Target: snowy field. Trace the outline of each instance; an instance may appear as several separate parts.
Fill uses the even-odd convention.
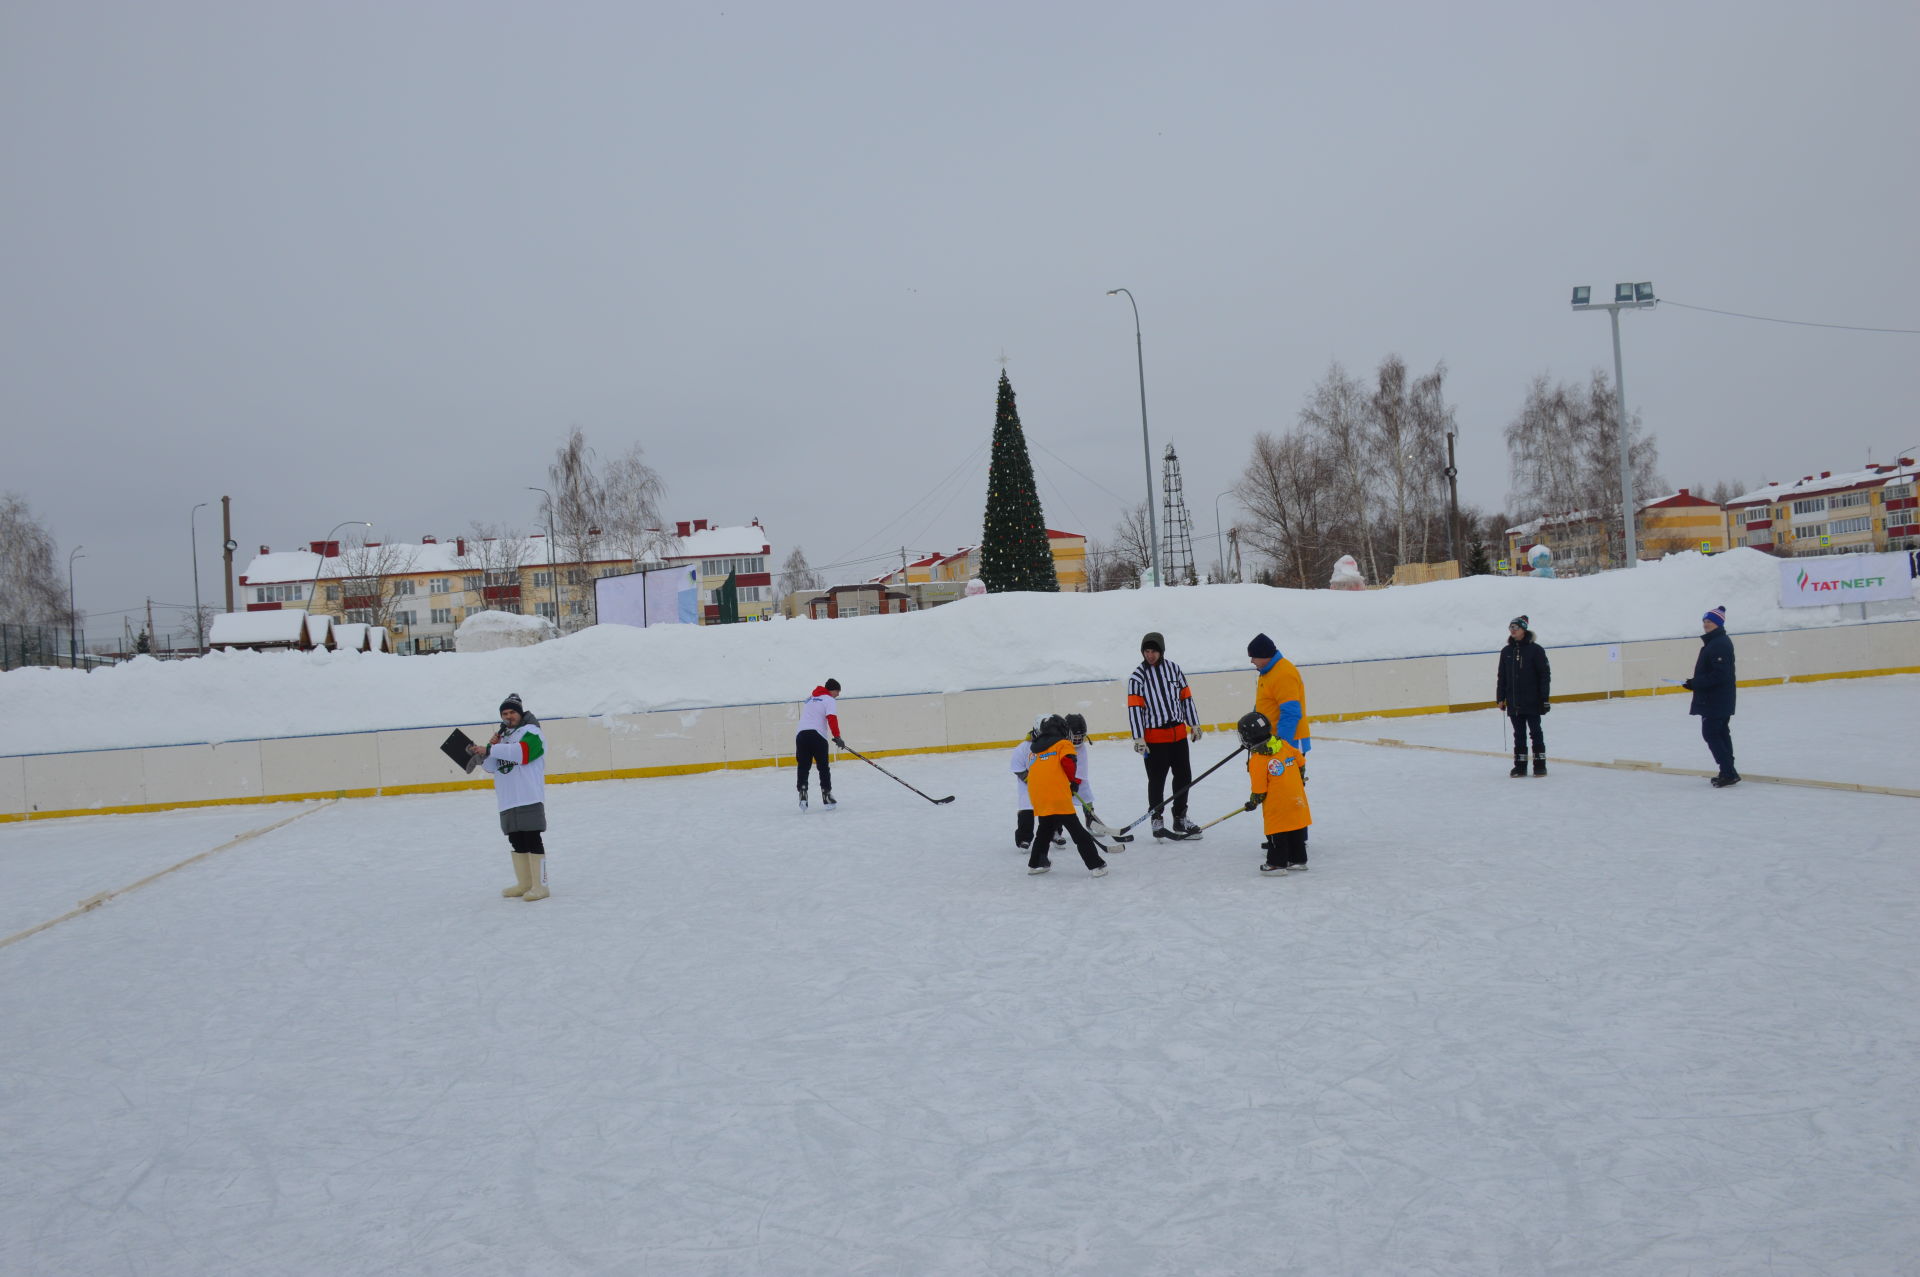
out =
[[[334,803],[0,951],[0,1272],[15,1274],[1822,1274],[1912,1274],[1919,1249],[1920,800],[1754,784],[1718,793],[1698,779],[1565,766],[1544,780],[1508,780],[1501,760],[1327,742],[1312,754],[1312,872],[1262,879],[1251,816],[1227,821],[1194,845],[1136,843],[1098,880],[1061,852],[1049,876],[1025,875],[999,753],[899,757],[885,765],[954,805],[934,808],[856,761],[836,768],[842,811],[797,814],[784,773],[753,771],[551,788],[554,898],[532,905],[497,897],[511,872],[486,794],[436,795]],[[0,929],[8,935],[302,808],[289,805],[0,825]],[[1734,729],[1743,769],[1885,775],[1910,766],[1920,678],[1743,691]],[[1704,766],[1705,752],[1679,698],[1561,707],[1546,721],[1555,754]],[[1327,732],[1499,747],[1492,714],[1328,725]],[[1145,806],[1137,763],[1121,744],[1093,751],[1103,813],[1117,824]],[[1237,764],[1200,788],[1194,815],[1217,816],[1244,796]],[[1212,735],[1196,751],[1209,762],[1232,746]]]

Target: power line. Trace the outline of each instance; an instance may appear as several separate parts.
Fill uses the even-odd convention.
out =
[[[1658,303],[1712,314],[1787,325],[1856,331],[1914,335],[1920,335],[1920,329],[1881,327],[1825,323],[1761,316],[1681,303],[1662,296]]]

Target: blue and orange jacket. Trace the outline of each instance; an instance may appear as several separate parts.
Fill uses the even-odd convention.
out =
[[[1273,658],[1258,671],[1255,709],[1266,717],[1273,726],[1273,733],[1276,738],[1296,744],[1303,753],[1311,750],[1311,731],[1305,712],[1304,684],[1297,667],[1277,651]]]

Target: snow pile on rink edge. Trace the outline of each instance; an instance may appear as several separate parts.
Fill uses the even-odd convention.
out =
[[[1265,631],[1300,665],[1497,649],[1510,616],[1525,613],[1548,646],[1693,635],[1704,609],[1725,604],[1732,634],[1834,625],[1859,619],[1855,607],[1779,608],[1777,559],[1742,548],[1713,558],[1687,552],[1628,571],[1570,580],[1483,577],[1361,592],[1226,585],[1088,594],[1009,594],[968,598],[922,613],[832,621],[776,621],[714,628],[599,626],[533,647],[419,657],[366,653],[215,653],[203,659],[167,662],[145,658],[95,671],[29,669],[0,673],[0,694],[14,726],[15,752],[45,752],[468,723],[489,715],[505,692],[518,691],[533,711],[548,718],[799,700],[822,678],[838,677],[848,698],[1121,678],[1137,663],[1139,637],[1150,629],[1166,635],[1168,655],[1190,673],[1244,669],[1247,639]],[[1920,605],[1881,605],[1879,616],[1920,616]]]

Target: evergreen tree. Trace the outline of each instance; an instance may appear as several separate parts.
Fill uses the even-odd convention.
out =
[[[1477,541],[1470,546],[1466,572],[1467,576],[1488,575],[1493,571],[1485,544]]]
[[[1000,377],[980,558],[980,577],[989,592],[1026,591],[1058,592],[1058,584],[1032,467],[1010,382],[1004,371]]]

